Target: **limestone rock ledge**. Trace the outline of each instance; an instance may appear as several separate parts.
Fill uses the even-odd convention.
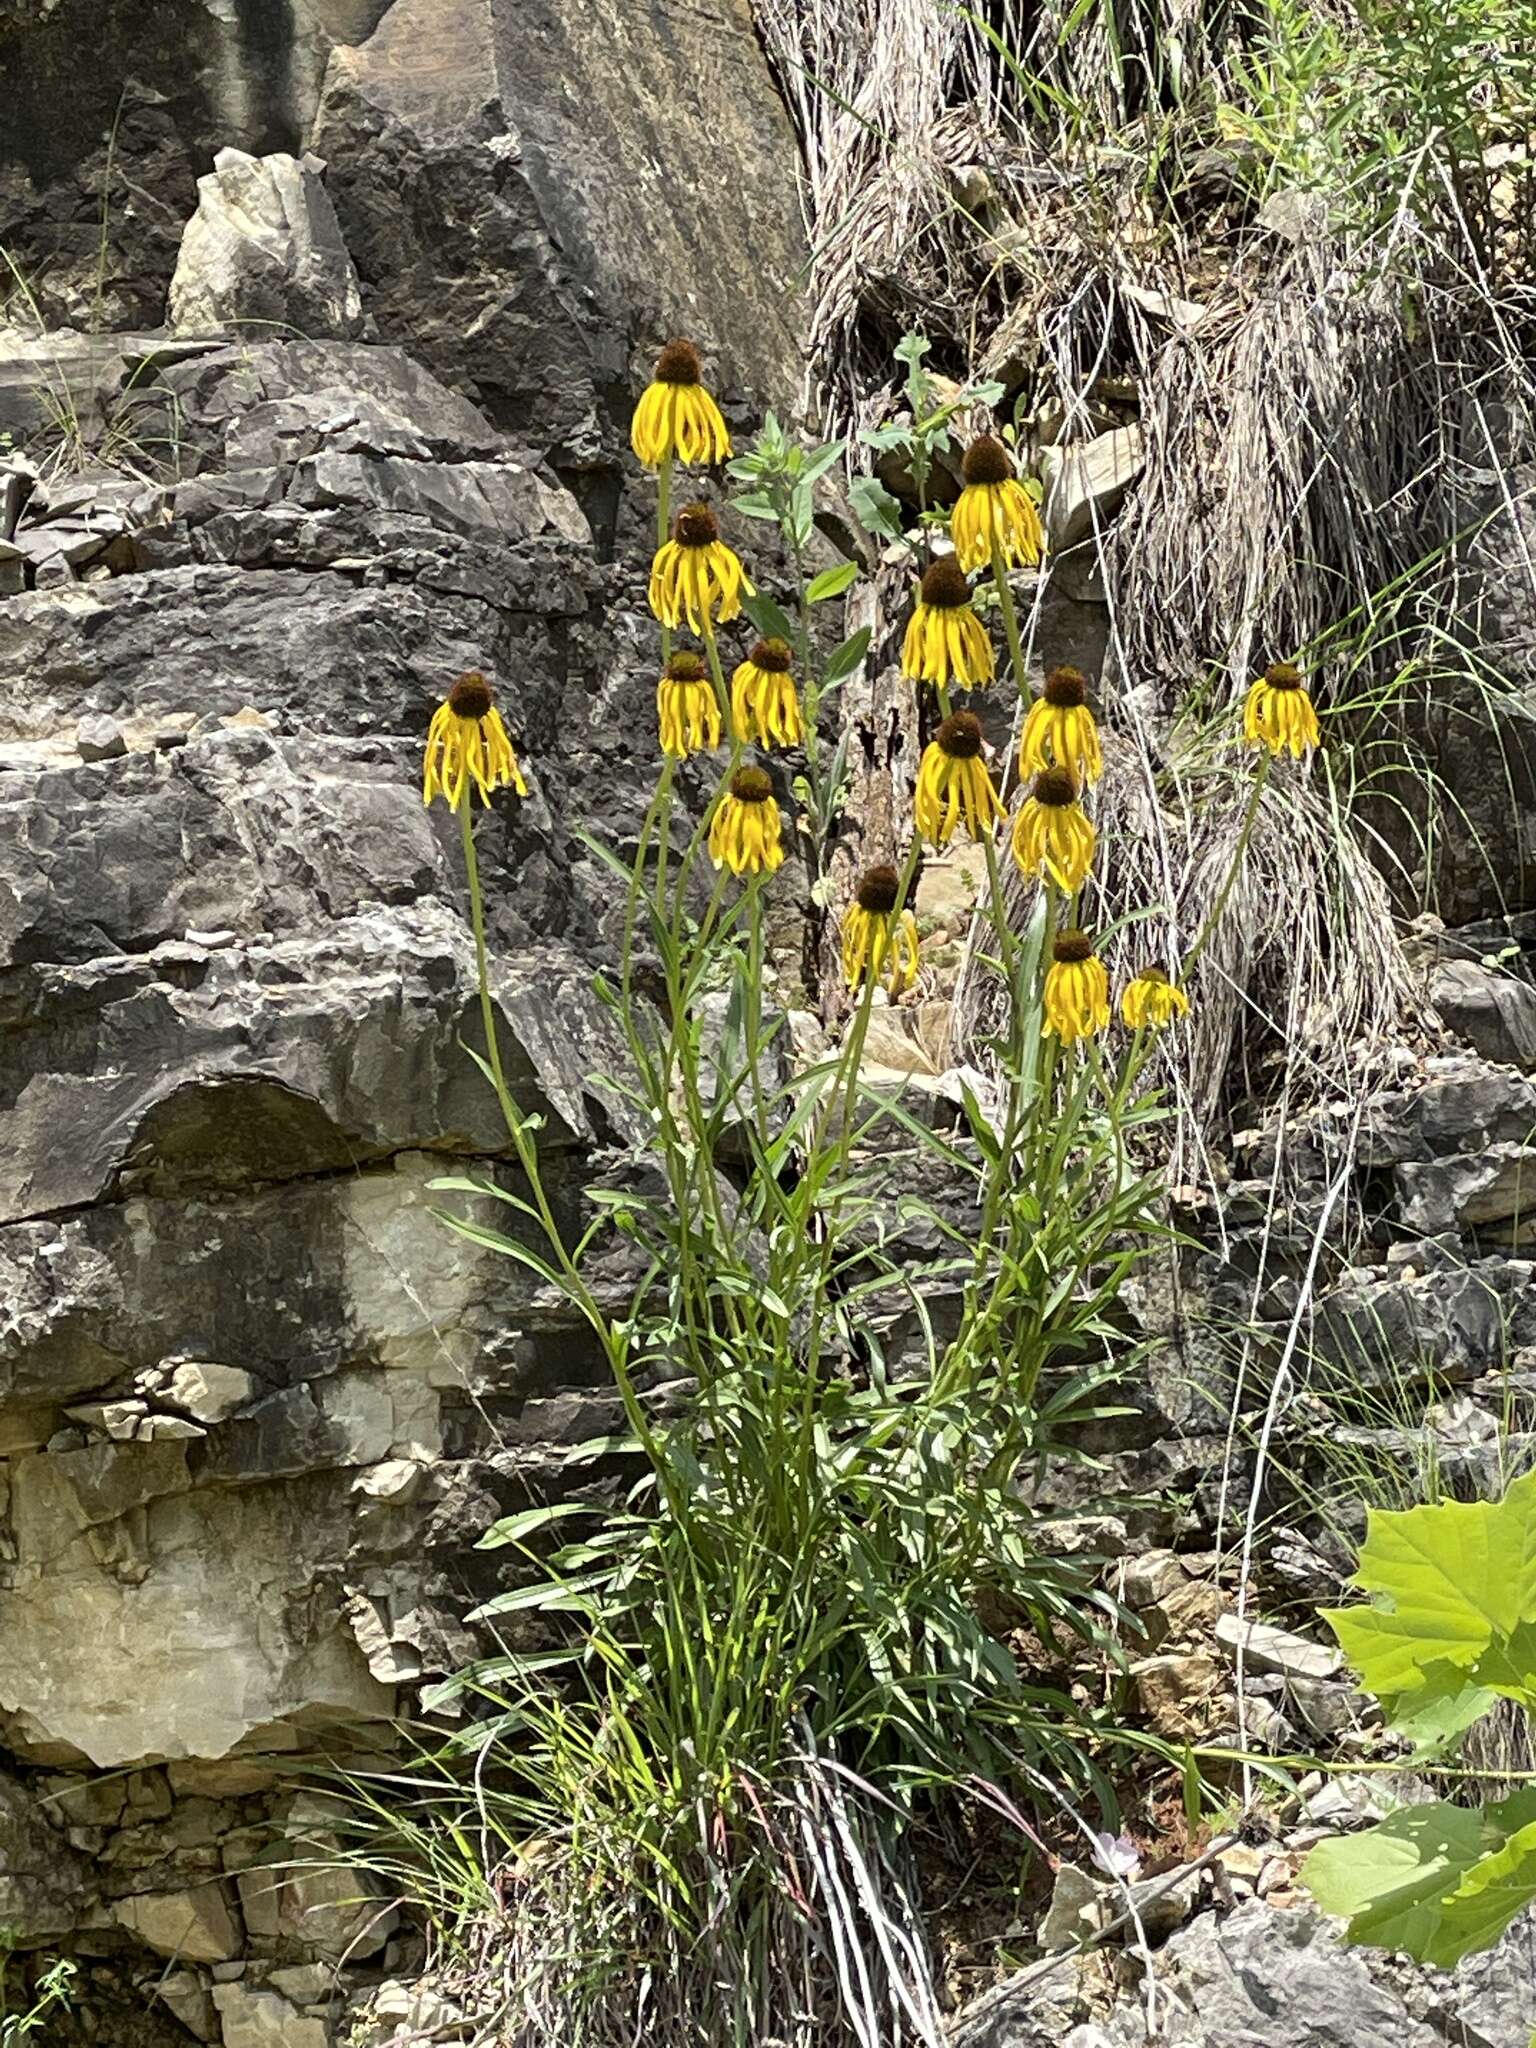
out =
[[[445,1229],[433,1180],[469,1170],[512,1184],[506,1134],[470,1054],[483,1045],[456,821],[420,802],[420,751],[429,715],[458,671],[479,666],[496,682],[531,788],[476,815],[503,1056],[522,1105],[542,1115],[551,1198],[574,1219],[585,1183],[634,1138],[622,1104],[593,1080],[622,1061],[590,981],[620,912],[578,829],[631,844],[654,780],[654,629],[642,608],[651,501],[624,447],[630,390],[667,331],[693,331],[734,414],[792,401],[799,374],[789,296],[803,258],[792,139],[742,1],[610,0],[583,13],[485,0],[299,0],[289,9],[124,4],[103,34],[111,104],[70,63],[98,9],[63,0],[43,12],[0,2],[0,56],[20,119],[0,179],[14,245],[50,322],[101,331],[41,335],[0,368],[0,423],[45,458],[49,377],[70,397],[85,441],[127,458],[67,476],[18,470],[0,546],[0,1765],[0,1922],[21,1943],[85,1956],[83,2040],[325,2048],[346,2003],[338,1969],[413,1972],[410,1935],[334,1870],[335,1814],[292,1775],[319,1747],[388,1740],[388,1719],[477,1649],[461,1618],[490,1588],[472,1544],[489,1521],[560,1484],[566,1449],[619,1421],[592,1342],[520,1266]],[[229,147],[206,194],[230,232],[182,239],[197,185]],[[178,252],[183,336],[159,328]],[[102,185],[110,191],[108,257],[96,288]],[[241,192],[260,202],[252,246],[240,243]],[[130,70],[110,161],[99,144]],[[281,49],[244,33],[270,14]]]

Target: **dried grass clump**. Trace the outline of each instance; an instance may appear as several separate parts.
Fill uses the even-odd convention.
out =
[[[1340,1083],[1351,1038],[1400,1033],[1413,1008],[1391,910],[1433,900],[1438,843],[1464,826],[1455,793],[1437,786],[1434,724],[1462,714],[1487,723],[1495,753],[1510,696],[1469,615],[1467,542],[1521,498],[1520,466],[1536,459],[1536,16],[1534,0],[1451,0],[1429,12],[1338,0],[1256,7],[1064,0],[941,8],[929,0],[755,0],[804,142],[812,238],[813,382],[827,412],[857,422],[885,407],[890,343],[903,325],[920,325],[948,369],[1003,380],[1026,453],[1083,442],[1130,414],[1142,427],[1145,464],[1121,513],[1091,541],[1108,594],[1111,655],[1101,687],[1106,724],[1138,766],[1106,796],[1098,822],[1111,861],[1101,918],[1146,901],[1164,906],[1136,942],[1188,945],[1231,851],[1247,776],[1179,758],[1191,729],[1229,733],[1249,677],[1271,659],[1303,657],[1327,722],[1328,767],[1268,793],[1245,877],[1200,972],[1197,1011],[1174,1080],[1197,1121],[1213,1109],[1223,1059],[1270,1039],[1289,1048],[1302,1101]],[[986,1021],[985,979],[970,973],[961,992],[961,1051]]]

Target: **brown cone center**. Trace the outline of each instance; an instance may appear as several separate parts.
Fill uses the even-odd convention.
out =
[[[1013,462],[1006,447],[996,436],[984,435],[972,441],[966,450],[962,462],[962,477],[965,485],[993,485],[1009,480],[1013,475]]]
[[[936,735],[937,744],[946,755],[958,759],[978,758],[982,747],[982,727],[974,714],[962,711],[953,714],[941,724]]]
[[[494,700],[492,688],[485,677],[478,672],[467,672],[456,680],[450,691],[448,700],[450,709],[455,716],[478,721],[484,718],[491,710]]]
[[[772,798],[772,782],[768,774],[760,769],[748,767],[738,770],[731,778],[730,793],[738,801],[749,804],[761,804]]]
[[[1044,699],[1055,708],[1076,708],[1087,704],[1088,680],[1080,670],[1066,665],[1051,670],[1044,679]]]
[[[771,673],[788,673],[792,664],[791,650],[781,638],[771,636],[757,641],[747,657],[749,663],[761,670]]]
[[[685,505],[677,515],[674,528],[674,539],[683,546],[703,548],[719,540],[719,529],[716,517],[711,507],[701,501]]]
[[[675,385],[697,385],[702,379],[702,361],[698,350],[693,343],[685,339],[673,339],[661,351],[655,364],[655,381]]]
[[[858,884],[857,899],[859,906],[867,912],[877,915],[888,915],[894,910],[899,892],[899,879],[896,869],[889,865],[878,865],[866,871]]]
[[[946,555],[935,561],[926,571],[920,584],[920,601],[925,605],[938,608],[958,608],[969,604],[971,597],[969,581],[954,555]]]
[[[1297,666],[1291,663],[1279,663],[1271,665],[1265,672],[1264,681],[1270,687],[1280,691],[1298,690],[1304,687],[1302,674]]]
[[[669,681],[684,683],[698,683],[704,680],[706,673],[705,663],[701,657],[695,653],[684,651],[672,654],[667,663],[666,676]]]
[[[1042,770],[1037,776],[1033,788],[1034,799],[1041,804],[1054,808],[1068,807],[1077,800],[1077,787],[1075,779],[1069,771],[1057,768]]]
[[[1083,963],[1093,956],[1093,943],[1089,935],[1081,930],[1071,929],[1058,933],[1053,943],[1053,956],[1058,963]]]

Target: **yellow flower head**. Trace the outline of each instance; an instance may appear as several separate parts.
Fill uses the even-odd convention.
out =
[[[702,362],[694,343],[680,339],[667,343],[657,359],[653,377],[636,406],[632,422],[631,443],[638,460],[655,471],[674,455],[686,464],[717,464],[731,455],[730,438],[716,402],[701,382]]]
[[[1041,560],[1045,544],[1043,528],[1033,499],[1016,477],[1012,458],[1004,443],[992,436],[981,436],[970,443],[962,460],[963,489],[951,515],[951,536],[961,568],[971,572],[991,564],[994,537],[1004,566],[1030,566]]]
[[[716,868],[727,867],[736,875],[775,871],[784,861],[781,818],[769,775],[759,768],[743,767],[733,774],[717,805],[710,828],[709,853]]]
[[[429,805],[437,794],[445,797],[453,810],[458,811],[472,781],[486,804],[495,788],[509,785],[522,797],[528,792],[488,681],[480,672],[467,672],[459,677],[431,719],[424,756],[424,802]]]
[[[1120,1006],[1124,1022],[1134,1030],[1165,1027],[1175,1016],[1188,1015],[1190,1005],[1186,994],[1170,982],[1161,969],[1147,966],[1122,991]]]
[[[1019,768],[1022,777],[1034,776],[1050,766],[1065,769],[1083,783],[1093,784],[1103,773],[1102,756],[1094,716],[1087,706],[1088,680],[1077,668],[1065,666],[1052,669],[1046,676],[1041,696],[1034,701],[1026,718],[1021,741]]]
[[[661,750],[679,760],[704,749],[714,750],[721,742],[721,715],[715,691],[702,658],[694,652],[681,651],[670,655],[657,687],[657,707]]]
[[[760,639],[733,673],[731,702],[734,734],[740,741],[767,746],[795,746],[803,739],[803,724],[791,672],[792,654],[787,644],[777,636]]]
[[[738,556],[720,540],[716,515],[706,503],[696,502],[684,506],[674,520],[672,537],[657,550],[653,560],[648,593],[651,609],[664,624],[676,629],[686,616],[691,631],[705,633],[714,615],[726,623],[739,615],[741,593],[754,594]]]
[[[918,601],[904,638],[901,669],[906,676],[939,685],[981,686],[990,682],[994,673],[994,653],[984,627],[972,608],[970,585],[959,563],[953,555],[938,558],[926,571],[920,583]]]
[[[856,990],[867,976],[883,980],[893,997],[914,986],[919,968],[919,942],[915,917],[910,909],[896,910],[901,885],[894,866],[878,865],[865,871],[842,922],[842,964],[849,987]]]
[[[1056,1035],[1065,1046],[1092,1037],[1109,1025],[1108,977],[1103,963],[1094,955],[1092,938],[1080,929],[1059,930],[1053,942],[1053,961],[1046,975],[1043,994],[1046,1033]]]
[[[924,753],[919,770],[914,810],[918,834],[937,847],[945,846],[962,818],[972,838],[980,839],[1004,813],[982,758],[982,733],[979,721],[969,712],[957,712],[945,720]]]
[[[1292,663],[1276,663],[1249,687],[1244,710],[1244,734],[1250,745],[1267,747],[1275,758],[1288,749],[1294,759],[1300,759],[1306,749],[1320,745],[1320,733],[1316,713],[1299,669]]]
[[[1070,895],[1082,887],[1092,864],[1095,842],[1094,827],[1080,808],[1076,778],[1067,769],[1055,768],[1042,771],[1016,817],[1011,841],[1014,860],[1024,875],[1052,882]]]

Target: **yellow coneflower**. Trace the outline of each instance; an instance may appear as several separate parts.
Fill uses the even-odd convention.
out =
[[[759,640],[732,676],[732,717],[735,736],[743,742],[770,745],[794,746],[803,739],[803,724],[791,672],[792,652],[783,639],[771,636]]]
[[[1076,928],[1058,932],[1053,942],[1053,962],[1047,972],[1043,994],[1046,1033],[1055,1035],[1066,1045],[1090,1038],[1107,1027],[1109,1020],[1108,981],[1105,966],[1095,955],[1090,935]]]
[[[457,812],[472,782],[488,805],[493,789],[507,785],[524,797],[528,792],[488,680],[477,671],[461,674],[431,719],[425,748],[423,794],[426,805],[441,794]]]
[[[1051,766],[1066,769],[1081,782],[1094,783],[1103,773],[1102,756],[1094,716],[1087,706],[1088,680],[1078,669],[1064,665],[1051,670],[1045,678],[1042,694],[1031,706],[1022,734],[1019,767],[1021,776],[1027,778]]]
[[[703,659],[695,653],[683,651],[670,655],[657,687],[657,707],[660,741],[663,752],[681,760],[698,751],[716,749],[721,740],[721,715],[714,688]]]
[[[1071,895],[1081,887],[1091,867],[1095,843],[1095,829],[1079,805],[1077,781],[1067,769],[1046,769],[1036,777],[1032,793],[1022,805],[1015,820],[1011,843],[1014,860],[1024,875],[1051,882]]]
[[[994,535],[1005,567],[1037,564],[1044,551],[1044,532],[1035,503],[1016,476],[1012,456],[998,438],[986,434],[970,442],[962,461],[963,490],[951,514],[951,536],[961,568],[971,572],[991,564]]]
[[[895,914],[901,884],[895,867],[879,864],[864,873],[842,922],[842,964],[849,987],[857,990],[866,975],[883,980],[893,997],[911,988],[916,981],[919,965],[919,941],[915,917],[909,908]]]
[[[1244,710],[1244,734],[1250,745],[1267,747],[1276,758],[1288,749],[1296,760],[1308,749],[1320,745],[1320,732],[1316,713],[1299,669],[1289,662],[1273,664],[1249,687]]]
[[[769,774],[757,768],[743,767],[733,774],[717,805],[710,828],[709,853],[716,868],[727,867],[736,875],[775,871],[784,861],[781,818]]]
[[[739,615],[741,594],[754,594],[737,555],[721,541],[716,516],[707,503],[695,502],[684,506],[674,521],[672,538],[658,549],[653,560],[648,595],[653,613],[667,626],[677,628],[686,616],[690,630],[703,634],[715,614],[725,623]]]
[[[957,712],[944,721],[921,759],[913,813],[919,834],[937,848],[946,845],[962,818],[973,838],[981,839],[1004,812],[981,756],[983,734],[978,719],[969,712]]]
[[[1188,1015],[1190,1005],[1186,994],[1170,982],[1163,971],[1155,967],[1146,967],[1122,991],[1120,1006],[1124,1022],[1134,1030],[1165,1027],[1175,1016]]]
[[[669,342],[657,358],[653,378],[635,407],[630,439],[637,458],[650,469],[658,469],[674,454],[685,464],[714,464],[726,460],[731,454],[730,438],[716,402],[702,382],[702,364],[699,352],[692,342],[682,339]]]
[[[970,585],[957,559],[952,555],[936,559],[921,579],[918,600],[903,642],[902,669],[906,676],[945,688],[952,682],[962,687],[989,684],[994,674],[994,654],[985,629],[972,607]]]

